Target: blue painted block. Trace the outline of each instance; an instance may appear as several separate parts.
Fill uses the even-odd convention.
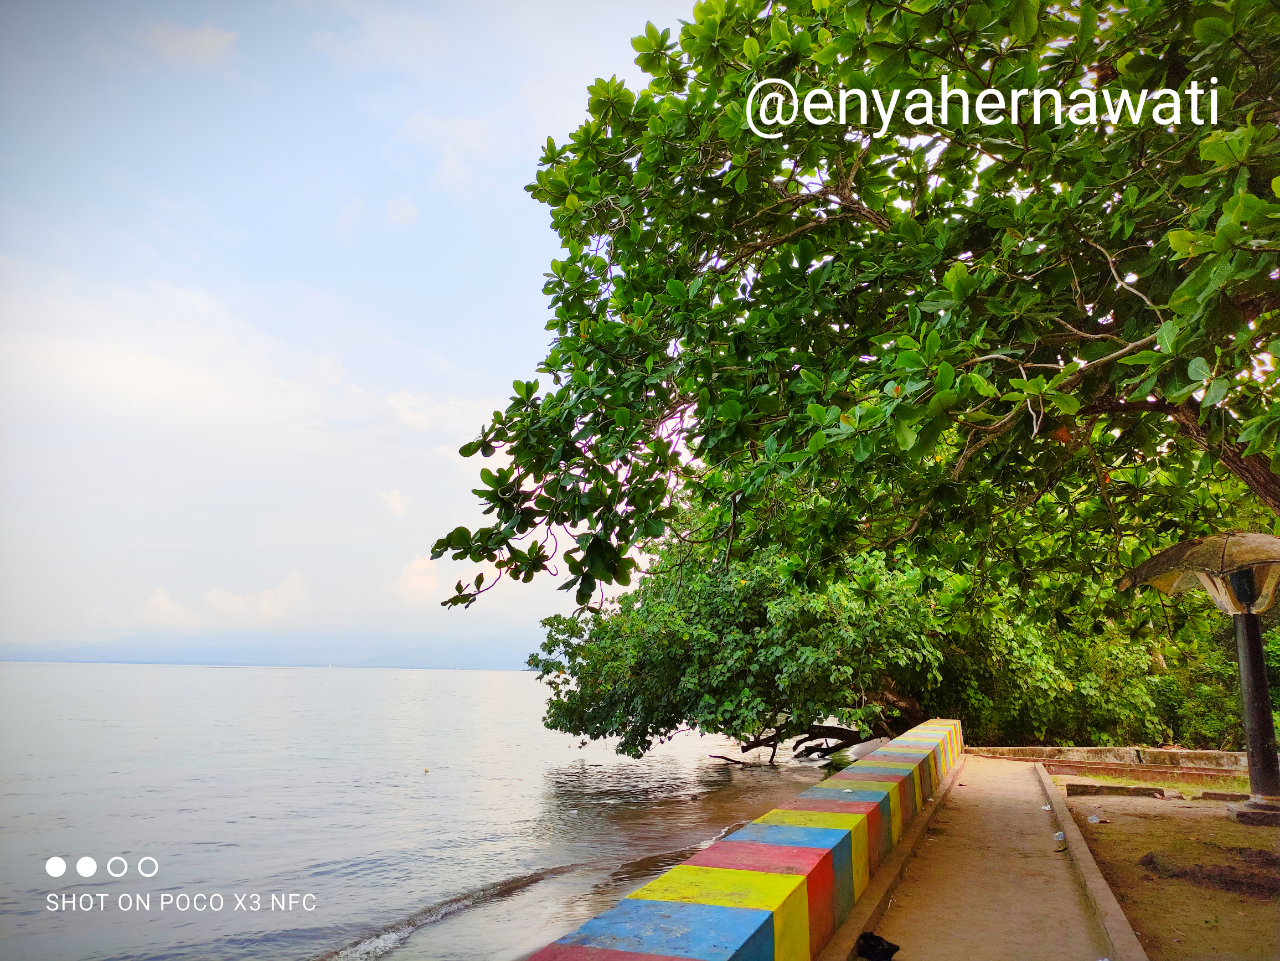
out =
[[[802,793],[801,797],[813,797],[817,799],[838,801],[869,800],[877,804],[879,812],[879,842],[872,865],[873,869],[890,854],[894,844],[891,826],[893,822],[892,803],[889,792],[878,789],[860,791],[856,789],[857,781],[842,781],[828,780]],[[869,836],[868,845],[874,844],[875,839]]]
[[[774,925],[772,912],[765,910],[628,898],[609,911],[595,918],[556,944],[583,946],[655,955],[666,955],[703,961],[774,961]]]
[[[824,788],[811,788],[802,793],[801,797],[835,801],[864,801],[878,803],[883,799],[887,801],[889,797],[889,791],[882,789],[875,789],[865,790],[840,788],[836,789]],[[844,783],[852,785],[859,782],[849,781]]]
[[[751,823],[723,839],[727,841],[740,841],[801,847],[825,848],[830,849],[849,844],[849,832],[842,829]]]

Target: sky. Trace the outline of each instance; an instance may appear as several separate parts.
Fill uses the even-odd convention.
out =
[[[538,619],[573,607],[555,583],[499,586],[466,612],[438,606],[469,566],[429,558],[431,543],[456,525],[481,523],[472,489],[480,464],[455,452],[510,395],[513,378],[531,379],[549,341],[542,275],[559,249],[545,210],[524,193],[548,134],[560,141],[583,119],[588,83],[615,74],[635,89],[644,83],[629,42],[650,21],[677,29],[692,0],[365,3],[319,0],[250,2],[6,2],[0,8],[0,512],[0,644],[91,643],[143,632],[399,632],[471,637],[536,628]]]

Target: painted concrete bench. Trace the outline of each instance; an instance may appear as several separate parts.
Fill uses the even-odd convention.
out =
[[[960,721],[934,719],[915,728],[733,834],[713,844],[623,899],[619,905],[534,955],[529,961],[810,961],[817,958],[865,890],[872,875],[964,750]]]

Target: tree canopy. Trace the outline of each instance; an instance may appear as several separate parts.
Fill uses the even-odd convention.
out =
[[[562,145],[549,140],[530,194],[547,205],[566,252],[547,273],[553,338],[545,361],[462,454],[501,455],[476,492],[493,522],[440,537],[432,555],[486,561],[519,581],[564,569],[583,604],[606,584],[628,585],[637,544],[665,535],[715,545],[717,564],[729,565],[767,547],[787,581],[812,590],[855,573],[858,554],[880,550],[912,560],[927,591],[959,574],[962,602],[979,608],[994,591],[1033,586],[1042,620],[1112,603],[1099,586],[1167,542],[1219,529],[1225,502],[1263,524],[1280,524],[1276,353],[1280,351],[1280,135],[1280,8],[1272,1],[1090,3],[794,0],[704,0],[676,35],[651,25],[632,42],[652,82],[638,94],[611,78],[588,88],[588,120]],[[773,140],[752,133],[744,111],[748,92],[762,78],[787,78],[802,98],[816,88],[888,92],[938,87],[942,75],[972,96],[984,88],[1120,91],[1218,89],[1218,123],[1013,118],[988,126],[958,112],[876,134],[879,125],[793,123]],[[486,586],[480,576],[445,603],[469,605]],[[697,526],[682,526],[682,505],[696,507]]]
[[[706,563],[707,553],[676,541],[665,546],[637,590],[623,596],[616,611],[574,618],[557,615],[543,622],[549,633],[542,653],[530,659],[552,691],[546,719],[548,727],[594,738],[619,737],[617,751],[639,757],[658,741],[686,727],[739,738],[749,747],[778,745],[787,738],[834,738],[837,743],[861,740],[903,708],[920,710],[910,693],[933,685],[942,659],[939,631],[929,606],[917,602],[916,577],[887,571],[881,558],[868,554],[857,560],[854,576],[821,592],[803,593],[790,590],[769,553],[726,569]]]
[[[1216,646],[1205,644],[1210,603],[1153,624],[1151,610],[1140,606],[1121,622],[1097,622],[1082,612],[1065,625],[1038,625],[1008,604],[1011,588],[999,589],[980,610],[953,610],[962,575],[940,590],[921,594],[921,573],[907,565],[891,571],[877,552],[857,556],[846,579],[814,591],[795,590],[780,572],[773,548],[725,567],[711,562],[714,547],[667,539],[636,589],[602,611],[546,619],[547,640],[530,660],[552,692],[544,722],[551,728],[596,739],[616,737],[618,752],[638,756],[684,727],[738,738],[746,749],[777,748],[794,737],[793,750],[824,755],[875,734],[895,736],[931,714],[961,718],[972,743],[1160,743],[1174,728],[1190,742],[1201,736],[1194,714],[1209,697],[1182,689],[1176,669],[1222,672]],[[1216,729],[1240,735],[1240,712],[1228,710],[1215,719]],[[1233,677],[1212,691],[1216,708],[1231,699]],[[1151,673],[1167,659],[1174,672]]]

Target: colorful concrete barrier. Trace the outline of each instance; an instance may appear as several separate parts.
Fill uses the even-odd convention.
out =
[[[874,873],[962,753],[963,740],[960,721],[935,719],[916,727],[733,834],[713,844],[626,897],[619,905],[534,955],[532,961],[813,961],[845,920]]]

